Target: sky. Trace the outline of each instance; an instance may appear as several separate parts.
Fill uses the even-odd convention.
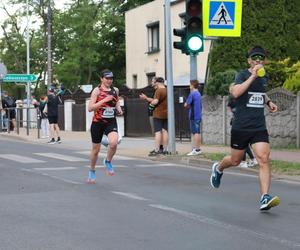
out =
[[[5,19],[6,19],[7,15],[5,11],[1,8],[4,6],[7,8],[10,13],[13,13],[14,9],[13,6],[8,5],[8,1],[6,0],[0,0],[0,26]],[[64,8],[64,4],[72,2],[72,0],[54,0],[55,7],[60,9]],[[0,29],[0,37],[4,36],[3,35],[2,29]],[[32,2],[34,0],[27,0],[30,2],[30,1]],[[27,22],[25,20],[25,26]],[[35,2],[39,0],[35,0]],[[25,5],[24,8],[26,7]]]

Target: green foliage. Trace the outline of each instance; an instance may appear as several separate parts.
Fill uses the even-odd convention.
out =
[[[268,88],[269,90],[277,87],[281,87],[283,83],[288,76],[288,74],[289,68],[288,68],[290,61],[290,59],[289,58],[282,61],[269,61],[265,67],[266,71],[269,76],[270,82],[269,80]]]
[[[300,61],[299,61],[293,65],[292,66],[288,71],[290,75],[288,79],[284,82],[283,87],[288,90],[295,93],[296,94],[299,90],[300,92]]]
[[[205,92],[207,95],[214,96],[219,95],[223,96],[228,95],[229,87],[229,85],[233,82],[234,82],[236,71],[234,70],[228,70],[224,72],[220,72],[216,74],[212,77],[209,80],[205,88]]]
[[[124,84],[125,80],[125,12],[130,9],[149,2],[152,0],[114,0],[106,1],[74,0],[68,5],[68,9],[62,10],[55,9],[52,5],[52,28],[53,78],[56,79],[66,87],[72,90],[77,89],[79,84],[90,84],[97,85],[99,82],[99,72],[105,68],[109,68],[114,72],[115,78],[114,84],[119,85]],[[25,17],[25,0],[7,0],[7,6],[14,6],[13,11],[1,27],[5,35],[0,40],[0,60],[5,63],[10,73],[26,73],[26,42],[24,39],[24,31],[21,17]],[[39,28],[30,31],[30,72],[38,75],[38,83],[33,93],[39,94],[45,92],[45,77],[47,69],[47,35],[46,31],[47,25],[48,1],[39,1],[39,4],[34,5],[29,0],[31,20],[37,17],[41,24]]]
[[[229,69],[239,70],[248,67],[246,57],[246,53],[249,48],[254,45],[260,45],[268,50],[268,57],[274,62],[282,60],[289,57],[292,64],[300,59],[300,6],[297,0],[292,0],[288,1],[282,0],[269,1],[253,0],[243,0],[242,31],[241,37],[237,38],[220,38],[214,42],[212,51],[210,57],[210,67],[211,77],[219,72],[223,72]],[[273,83],[277,86],[282,85],[285,79],[285,73],[280,71],[280,65],[274,70],[280,74],[276,75],[271,74],[273,79]],[[271,73],[271,66],[268,72]]]

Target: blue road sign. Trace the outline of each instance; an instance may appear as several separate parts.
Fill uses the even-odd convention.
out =
[[[213,2],[210,2],[209,23],[209,28],[212,29],[224,29],[229,30],[234,29],[235,23],[235,2],[217,1]]]

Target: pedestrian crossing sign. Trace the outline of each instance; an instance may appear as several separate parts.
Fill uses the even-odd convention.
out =
[[[242,6],[242,0],[222,0],[224,1],[216,0],[203,0],[203,32],[204,36],[208,36],[231,37],[239,37],[241,34],[241,28]]]

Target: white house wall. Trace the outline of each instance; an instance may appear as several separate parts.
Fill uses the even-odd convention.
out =
[[[165,47],[164,43],[165,39],[164,28],[164,0],[157,0],[138,7],[125,13],[126,49],[126,83],[128,87],[133,88],[133,75],[137,75],[137,88],[142,88],[148,85],[147,73],[155,72],[156,76],[165,76]],[[179,41],[181,37],[176,37],[172,34],[172,41],[173,73],[174,85],[189,85],[190,63],[190,57],[173,48],[173,41]],[[160,51],[152,54],[148,54],[148,37],[146,25],[159,21],[159,41]],[[204,52],[200,53],[197,58],[198,79],[200,82],[204,82],[207,67],[208,53],[210,46],[210,41],[205,41]],[[185,1],[176,1],[171,6],[171,21],[172,31],[173,33],[173,28],[181,28],[181,20],[178,14],[185,13]]]

